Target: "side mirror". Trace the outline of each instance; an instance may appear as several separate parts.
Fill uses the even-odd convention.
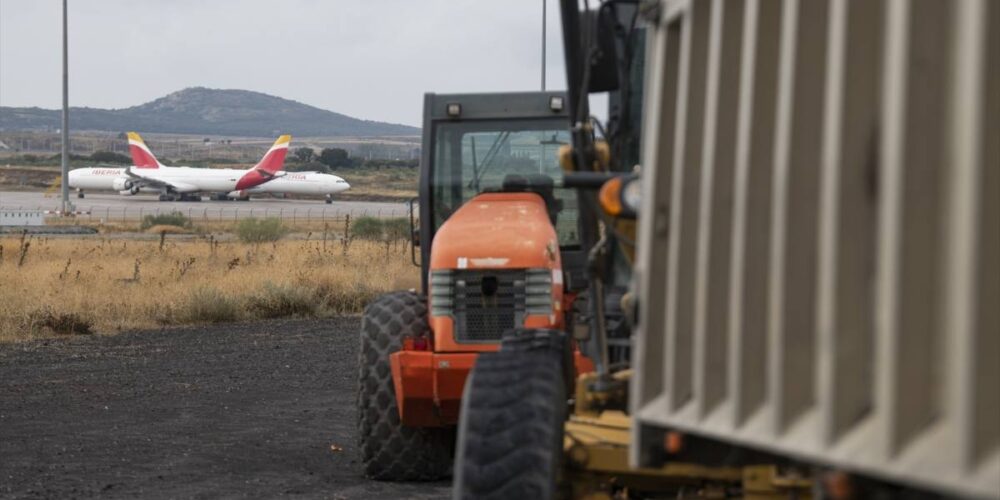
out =
[[[418,202],[418,198],[414,197],[408,201],[410,230],[411,250],[411,260],[412,264],[418,267],[422,265],[418,262],[416,254],[416,247],[420,246],[420,233],[414,213],[414,207]]]

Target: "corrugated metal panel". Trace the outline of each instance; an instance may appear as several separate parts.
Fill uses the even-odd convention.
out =
[[[643,212],[636,272],[641,303],[632,398],[636,465],[663,428],[674,428],[941,491],[977,495],[1000,496],[1000,90],[1000,3],[983,0],[664,0],[656,27],[648,36]]]

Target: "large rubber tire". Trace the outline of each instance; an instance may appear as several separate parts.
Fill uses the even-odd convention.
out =
[[[397,407],[389,355],[401,349],[403,337],[424,335],[428,332],[426,304],[422,297],[412,292],[401,291],[383,295],[368,306],[363,315],[359,361],[359,381],[357,407],[359,446],[365,475],[371,479],[393,481],[413,481],[436,480],[449,476],[452,468],[452,457],[455,428],[420,428],[406,427],[401,424]]]
[[[481,354],[466,383],[460,415],[453,496],[457,499],[550,499],[559,494],[558,483],[563,451],[563,431],[567,408],[567,398],[563,364],[565,340],[562,332],[520,329],[514,332],[517,338],[507,334],[500,352]]]

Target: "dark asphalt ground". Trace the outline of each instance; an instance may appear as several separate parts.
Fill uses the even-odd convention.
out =
[[[380,483],[363,478],[357,455],[354,403],[355,399],[358,318],[328,320],[290,320],[176,328],[101,336],[0,344],[0,498],[273,498],[443,498],[451,495],[448,483]]]

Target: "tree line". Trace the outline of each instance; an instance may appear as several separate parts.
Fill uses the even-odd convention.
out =
[[[394,167],[407,168],[416,168],[419,164],[419,160],[366,159],[358,157],[351,157],[347,150],[340,148],[325,148],[317,155],[312,148],[302,147],[292,150],[286,158],[285,171],[317,171],[327,173],[333,170]],[[85,166],[89,163],[127,165],[131,164],[131,156],[119,153],[106,151],[97,151],[90,155],[69,154],[74,166]],[[8,161],[20,164],[45,166],[58,165],[61,160],[61,154],[49,155],[22,154],[11,157]],[[233,160],[224,159],[190,160],[174,160],[160,159],[166,165],[182,164],[197,167],[203,167],[218,163],[237,163]]]
[[[351,157],[348,151],[342,148],[323,148],[318,155],[312,148],[300,147],[292,150],[286,163],[286,170],[293,171],[302,171],[311,170],[324,171],[363,168],[397,167],[416,168],[419,164],[419,160],[366,159],[357,157]]]

